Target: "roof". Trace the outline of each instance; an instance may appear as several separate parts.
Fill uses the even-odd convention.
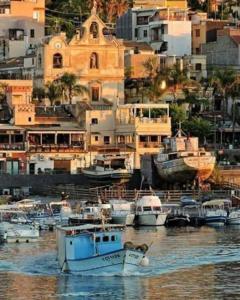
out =
[[[57,229],[63,231],[79,230],[82,231],[88,230],[101,229],[105,229],[118,228],[120,229],[125,227],[124,225],[114,224],[109,224],[101,225],[103,224],[98,225],[94,224],[83,224],[85,225],[73,226],[57,226]]]
[[[133,49],[138,48],[138,50],[143,51],[153,51],[153,50],[149,44],[144,42],[137,42],[126,40],[125,41],[124,39],[123,44],[126,48],[130,48]]]
[[[231,200],[227,199],[216,199],[208,201],[207,201],[202,204],[203,207],[210,206],[223,206],[225,204],[231,204]]]

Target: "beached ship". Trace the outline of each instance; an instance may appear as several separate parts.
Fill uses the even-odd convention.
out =
[[[67,272],[85,275],[102,274],[102,273],[118,275],[128,274],[138,269],[141,265],[147,265],[147,260],[145,254],[149,247],[145,244],[139,246],[135,246],[130,242],[123,244],[122,238],[123,226],[119,225],[112,225],[108,224],[104,225],[85,224],[80,226],[61,226],[57,227],[57,257],[60,268],[62,272]]]
[[[157,157],[154,161],[158,173],[161,178],[168,182],[175,183],[173,182],[184,183],[196,179],[200,183],[204,181],[209,178],[213,171],[215,165],[216,159],[213,153],[205,150],[204,148],[199,148],[198,141],[198,137],[191,137],[183,135],[181,130],[179,130],[176,136],[172,138],[165,139],[164,144],[164,149],[160,149],[160,151]]]
[[[83,174],[89,178],[97,180],[116,179],[127,179],[131,177],[133,173],[133,171],[128,161],[128,157],[126,155],[116,154],[100,154],[95,157],[94,164],[88,168],[83,169]]]

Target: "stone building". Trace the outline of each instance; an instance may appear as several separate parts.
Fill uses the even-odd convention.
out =
[[[89,91],[89,95],[84,95],[87,101],[95,103],[101,103],[106,99],[112,103],[119,103],[123,102],[124,96],[124,46],[122,41],[110,35],[104,23],[97,15],[94,8],[90,17],[83,23],[82,27],[73,38],[69,41],[64,33],[53,37],[39,47],[37,55],[36,85],[41,86],[58,78],[65,72],[74,73],[78,79],[78,83],[87,87]],[[80,99],[76,96],[73,100],[73,104]]]
[[[222,30],[217,31],[217,36],[216,41],[207,43],[203,45],[203,54],[205,54],[207,58],[207,67],[230,67],[240,71],[240,29],[227,28]]]

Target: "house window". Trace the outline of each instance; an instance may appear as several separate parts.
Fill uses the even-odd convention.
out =
[[[144,30],[143,32],[143,36],[146,37],[148,36],[147,31],[148,30]]]
[[[31,122],[32,120],[30,116],[28,119],[28,122]]]
[[[98,143],[99,138],[100,137],[96,136],[94,138],[96,143],[97,141]]]
[[[116,236],[111,236],[111,241],[115,241],[116,240]]]
[[[108,136],[104,136],[104,144],[110,144],[110,137]]]
[[[98,24],[96,22],[92,22],[91,26],[90,27],[90,32],[93,38],[98,38]]]
[[[200,63],[196,63],[195,68],[196,71],[201,71],[202,69],[202,64]]]
[[[148,23],[149,16],[138,16],[137,19],[137,25],[147,25]]]
[[[92,101],[94,102],[99,101],[99,87],[92,87],[91,91],[92,97]]]
[[[92,124],[98,124],[98,119],[96,118],[92,118],[91,123]]]
[[[200,48],[195,48],[195,50],[196,54],[200,54]]]
[[[61,54],[59,53],[57,53],[53,55],[53,68],[62,68],[63,66],[63,59]]]
[[[90,69],[98,69],[98,57],[97,53],[93,52],[90,57]]]
[[[200,37],[200,29],[196,29],[195,31],[195,35],[196,37]]]
[[[30,37],[33,38],[35,37],[35,31],[36,30],[32,29],[30,31]]]

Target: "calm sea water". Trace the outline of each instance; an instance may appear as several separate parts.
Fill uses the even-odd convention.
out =
[[[240,243],[240,228],[228,227],[217,229],[207,227],[195,228],[169,229],[162,228],[142,228],[138,230],[127,228],[125,238],[139,244],[144,243],[152,244],[149,251],[150,265],[140,272],[127,277],[96,276],[90,277],[60,274],[56,263],[55,234],[48,232],[43,233],[39,242],[32,244],[8,244],[0,246],[0,299],[105,299],[128,299],[240,299],[240,253],[239,249]]]

